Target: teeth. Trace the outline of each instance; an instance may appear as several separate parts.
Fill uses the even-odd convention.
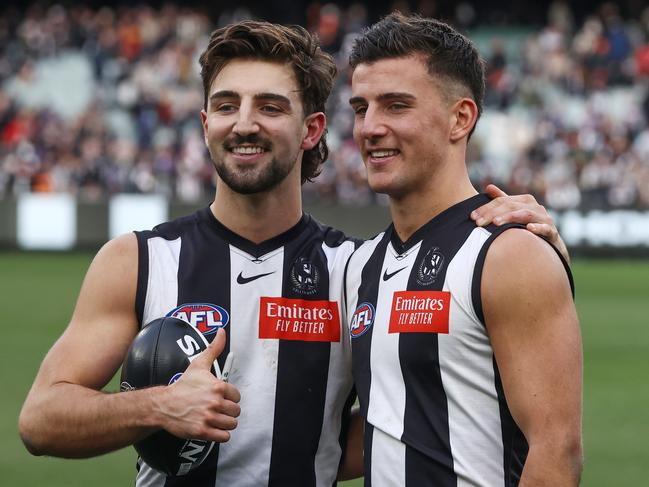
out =
[[[370,151],[370,153],[371,157],[378,158],[385,157],[389,157],[397,154],[399,152],[396,150],[379,150],[375,151]]]
[[[263,148],[256,146],[241,146],[237,147],[233,147],[232,152],[239,154],[258,154],[264,152]]]

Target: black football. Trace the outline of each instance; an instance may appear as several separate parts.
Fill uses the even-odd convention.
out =
[[[171,317],[165,317],[150,321],[136,336],[129,349],[122,368],[120,390],[125,391],[161,385],[169,385],[178,380],[189,365],[192,357],[206,349],[208,342],[200,332],[183,320]],[[200,465],[214,446],[212,441],[179,438],[164,430],[160,430],[135,443],[134,447],[144,462],[155,469],[169,476],[184,475]]]

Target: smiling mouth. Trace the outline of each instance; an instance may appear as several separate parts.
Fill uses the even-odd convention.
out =
[[[267,150],[260,146],[234,146],[227,149],[234,154],[243,155],[248,155],[261,154]]]
[[[374,150],[368,151],[368,154],[371,158],[375,159],[379,159],[391,157],[399,154],[400,152],[401,151],[395,149],[392,149],[388,150]]]

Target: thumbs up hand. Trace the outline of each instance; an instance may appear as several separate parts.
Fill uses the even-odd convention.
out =
[[[226,337],[225,331],[220,329],[214,339],[205,350],[196,356],[180,379],[172,385],[162,388],[157,401],[157,412],[161,414],[160,424],[169,432],[179,437],[209,440],[219,442],[227,442],[230,437],[229,431],[235,429],[240,411],[240,393],[235,387],[214,377],[210,370],[214,362],[224,349]]]
[[[193,358],[190,365],[187,370],[187,372],[192,368],[197,368],[209,371],[212,365],[220,355],[225,347],[226,337],[226,333],[220,328],[212,342],[208,344],[207,348]]]

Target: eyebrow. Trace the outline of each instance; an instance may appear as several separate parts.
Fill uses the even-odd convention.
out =
[[[291,103],[290,99],[282,95],[274,93],[258,93],[253,96],[254,100],[261,101],[273,101],[284,104],[291,107]],[[214,101],[220,99],[229,98],[240,99],[240,95],[236,92],[231,90],[224,90],[213,93],[210,97],[210,101]]]
[[[401,92],[390,92],[379,95],[377,98],[378,101],[385,101],[397,99],[402,100],[406,99],[412,101],[416,100],[415,96],[409,93]],[[367,100],[363,97],[357,96],[349,99],[349,104],[352,105],[367,102]]]

